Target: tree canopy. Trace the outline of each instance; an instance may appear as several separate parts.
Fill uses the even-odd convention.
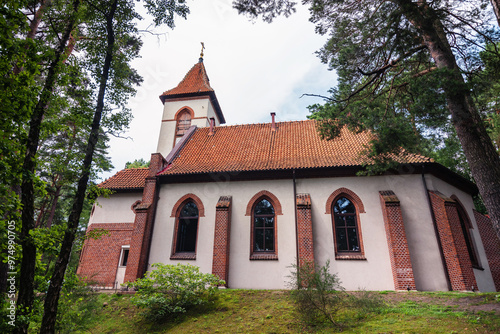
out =
[[[121,132],[132,118],[125,105],[142,79],[130,65],[131,60],[138,56],[141,43],[136,21],[141,19],[135,8],[137,2],[129,0],[102,1],[98,0],[48,1],[5,1],[0,8],[0,95],[2,122],[0,129],[1,178],[0,193],[1,230],[6,231],[7,222],[15,222],[20,248],[16,263],[21,265],[9,271],[20,271],[16,332],[26,333],[31,314],[35,290],[46,292],[48,277],[52,278],[46,301],[46,315],[57,311],[57,299],[69,259],[83,208],[89,207],[86,201],[87,186],[95,177],[97,172],[111,167],[106,152],[107,134]],[[156,25],[165,24],[173,29],[175,17],[186,17],[189,10],[184,0],[145,0],[143,4]],[[45,331],[53,331],[53,318],[43,322]],[[2,260],[0,280],[4,283],[7,268]],[[49,264],[59,255],[55,268]],[[43,261],[39,261],[38,252],[43,252]],[[1,256],[8,254],[2,249]]]
[[[490,129],[494,129],[496,118],[491,96],[496,83],[484,85],[492,76],[492,67],[500,55],[498,46],[499,34],[491,1],[483,0],[467,1],[353,0],[305,0],[318,33],[328,36],[327,41],[317,55],[339,74],[338,85],[332,89],[324,104],[311,106],[312,117],[321,120],[320,132],[328,139],[338,135],[340,128],[346,125],[355,131],[369,130],[377,135],[368,154],[379,162],[375,167],[391,167],[391,161],[388,154],[403,148],[411,152],[434,154],[455,161],[463,153],[468,162],[467,166],[479,189],[489,214],[500,238],[500,160],[497,150],[488,134],[485,121],[490,120]],[[296,1],[255,1],[235,0],[234,5],[241,13],[269,20],[296,5]],[[453,158],[453,148],[457,147],[457,138],[462,149]],[[280,8],[268,10],[273,5]],[[467,173],[463,165],[459,169]]]

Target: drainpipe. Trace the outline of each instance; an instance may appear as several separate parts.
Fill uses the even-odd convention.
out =
[[[297,209],[296,200],[297,196],[296,185],[296,173],[294,168],[293,171],[293,194],[294,198],[293,201],[294,205],[295,221],[296,241],[296,254],[297,270],[299,270],[299,252],[298,247],[299,249],[298,236],[298,224]]]
[[[422,180],[426,196],[430,210],[431,215],[434,229],[437,241],[438,241],[438,245],[443,266],[445,271],[445,275],[447,282],[449,292],[452,291],[451,281],[449,275],[448,269],[442,246],[442,243],[436,221],[436,219],[431,199],[425,178],[425,165],[422,165]]]

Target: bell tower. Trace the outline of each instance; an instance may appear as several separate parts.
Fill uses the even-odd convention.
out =
[[[206,127],[210,126],[210,119],[214,118],[216,126],[226,122],[214,91],[210,85],[203,61],[203,48],[199,60],[187,73],[181,82],[174,88],[166,91],[159,97],[164,106],[159,139],[157,148],[157,152],[166,157],[175,145],[192,125],[199,127]]]

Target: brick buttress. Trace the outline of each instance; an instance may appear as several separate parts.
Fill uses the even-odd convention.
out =
[[[416,290],[415,281],[412,266],[405,229],[399,199],[392,190],[379,191],[386,233],[393,276],[395,290]]]
[[[148,175],[145,181],[142,200],[135,208],[136,214],[131,238],[129,256],[124,281],[130,282],[142,277],[147,270],[150,246],[156,208],[159,187],[156,174],[164,168],[166,161],[160,153],[152,153]]]

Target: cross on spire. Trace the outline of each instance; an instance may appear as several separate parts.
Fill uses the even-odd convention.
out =
[[[203,57],[204,55],[203,50],[205,49],[204,42],[201,42],[202,47],[201,49],[199,62],[203,62]]]

